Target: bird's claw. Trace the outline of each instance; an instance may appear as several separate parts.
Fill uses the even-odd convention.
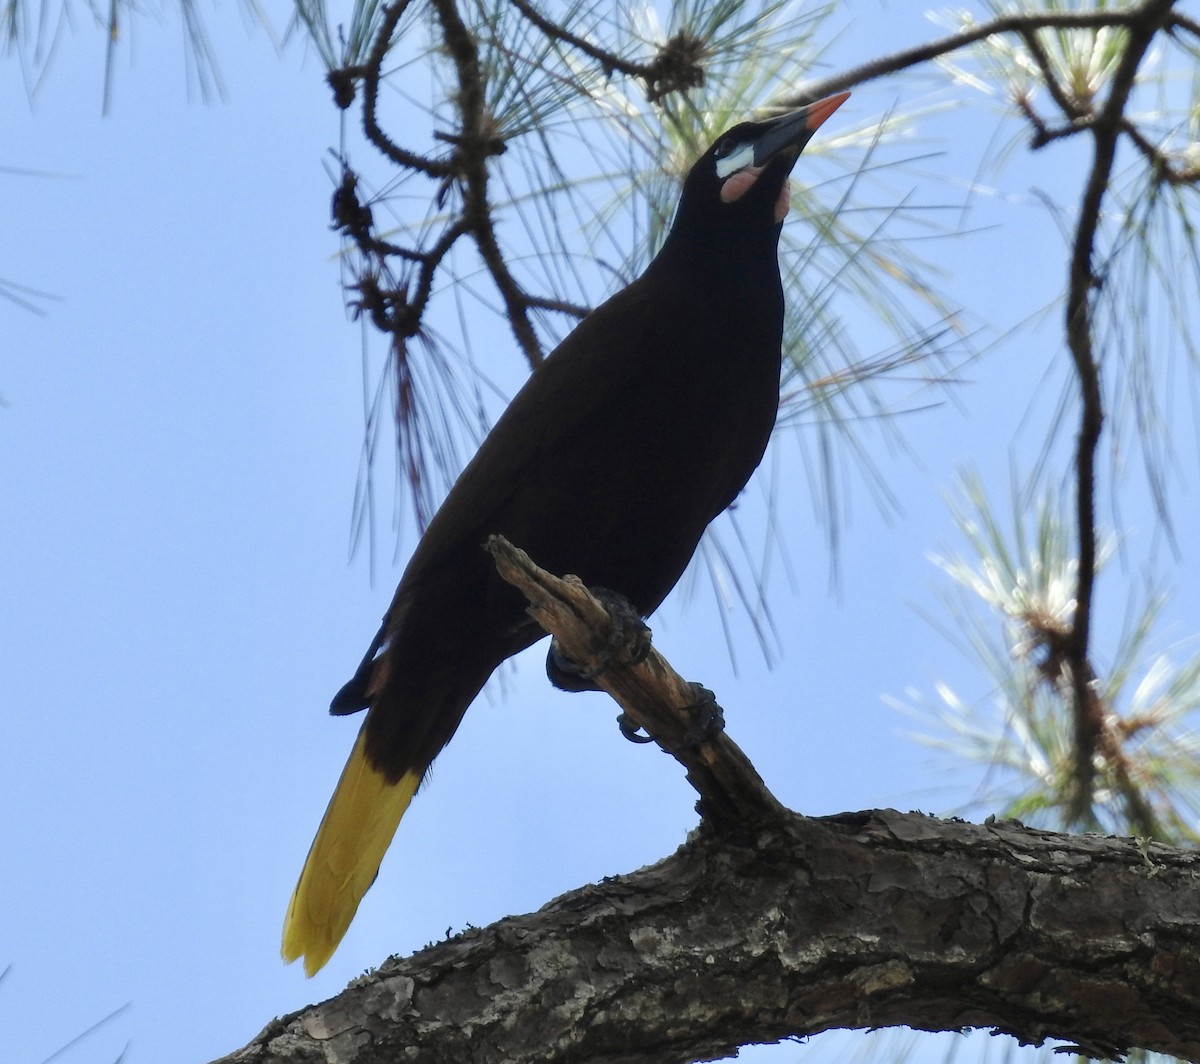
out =
[[[655,741],[654,737],[642,731],[641,725],[626,713],[621,713],[617,719],[619,729],[623,737],[629,741],[638,744],[647,744]]]
[[[714,738],[724,730],[725,724],[723,710],[716,700],[714,692],[700,684],[695,682],[688,684],[697,700],[682,709],[690,715],[689,727],[682,740],[667,752],[678,754],[689,751]]]
[[[591,677],[595,676],[562,651],[557,639],[552,637],[546,660],[546,674],[552,685],[561,690],[569,692],[595,691],[599,689]]]
[[[639,664],[645,660],[651,648],[651,629],[646,625],[637,609],[624,595],[602,587],[589,588],[591,593],[606,609],[613,623],[613,633],[610,646],[600,666],[592,675],[598,675],[612,665],[620,653],[623,664]]]
[[[592,587],[589,591],[606,609],[613,622],[613,632],[610,644],[603,653],[598,667],[589,671],[564,653],[556,640],[552,638],[546,661],[547,676],[554,686],[567,692],[593,691],[601,689],[594,681],[614,664],[637,664],[645,660],[651,647],[651,631],[633,605],[625,596],[602,587]]]
[[[697,698],[695,702],[680,708],[679,712],[688,714],[690,718],[688,727],[680,741],[670,745],[645,732],[640,724],[626,713],[619,714],[617,721],[622,735],[629,741],[642,744],[656,740],[664,751],[674,756],[688,752],[709,741],[724,730],[725,724],[722,707],[717,703],[713,692],[697,683],[690,683],[690,687]]]

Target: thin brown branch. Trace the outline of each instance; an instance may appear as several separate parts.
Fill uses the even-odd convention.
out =
[[[363,120],[365,133],[370,143],[399,166],[435,177],[446,177],[454,172],[450,161],[432,159],[409,151],[394,143],[381,127],[377,118],[378,94],[383,65],[399,20],[408,6],[409,0],[398,0],[398,2],[384,7],[382,20],[371,49],[361,67],[357,68],[361,76],[364,90]]]
[[[1030,29],[1025,29],[1019,34],[1038,67],[1042,82],[1064,115],[1073,123],[1090,113],[1090,108],[1082,105],[1081,101],[1066,92],[1059,81],[1050,58],[1043,45],[1037,31]]]
[[[1098,28],[1133,24],[1138,17],[1137,11],[1105,9],[1101,11],[1081,12],[1056,12],[1005,15],[924,44],[903,50],[807,85],[802,92],[785,98],[783,102],[788,106],[795,106],[928,62],[994,35],[1009,33],[1025,34],[1039,29]]]
[[[508,269],[493,227],[488,190],[487,158],[496,153],[496,140],[485,101],[478,49],[474,37],[462,19],[454,0],[432,0],[432,5],[442,29],[443,42],[454,64],[459,85],[457,101],[462,123],[461,142],[457,157],[461,169],[464,203],[464,217],[481,256],[503,301],[510,326],[531,367],[535,367],[543,358],[542,348],[528,315],[529,304],[524,292]]]
[[[432,247],[425,251],[414,251],[386,245],[374,238],[370,231],[354,234],[356,244],[364,253],[373,252],[379,255],[381,246],[388,249],[384,254],[394,255],[417,265],[416,285],[412,286],[410,276],[398,283],[386,266],[378,265],[368,257],[368,265],[359,275],[353,288],[360,294],[354,305],[356,311],[367,310],[375,327],[399,341],[418,335],[425,310],[431,297],[433,284],[437,270],[454,243],[468,231],[465,221],[460,217],[450,224]],[[405,356],[405,346],[402,342],[394,345],[393,350],[402,366]],[[380,284],[380,275],[387,275],[388,284]]]
[[[642,729],[687,770],[687,778],[700,797],[697,807],[702,816],[725,830],[745,831],[783,815],[783,807],[771,794],[743,752],[724,732],[720,712],[710,692],[684,681],[652,646],[641,660],[631,660],[631,651],[608,609],[575,577],[560,578],[538,567],[527,554],[500,536],[491,536],[487,545],[501,577],[522,592],[530,603],[529,614],[556,639],[567,656],[595,676],[595,682],[615,699],[632,723]]]
[[[1172,13],[1169,24],[1173,27],[1180,27],[1200,39],[1200,23],[1193,19],[1185,15],[1177,13]]]
[[[434,245],[424,250],[403,249],[375,238],[368,222],[348,229],[362,253],[377,256],[395,255],[420,264],[415,290],[411,301],[403,290],[385,290],[369,280],[378,270],[360,280],[359,289],[373,289],[381,299],[366,299],[377,311],[386,303],[389,313],[382,318],[375,312],[372,319],[385,322],[387,332],[398,328],[405,335],[416,335],[439,267],[456,240],[470,233],[501,295],[511,327],[531,366],[540,362],[543,351],[527,315],[535,301],[526,295],[508,270],[493,229],[488,192],[487,160],[505,149],[502,140],[495,134],[484,96],[484,77],[475,40],[452,0],[434,0],[432,6],[440,23],[443,43],[454,64],[458,83],[457,101],[462,130],[434,135],[454,148],[447,159],[437,160],[410,151],[396,144],[380,126],[377,115],[378,93],[385,58],[408,0],[384,7],[384,16],[365,63],[349,72],[362,81],[364,89],[363,120],[366,137],[388,160],[405,169],[442,180],[438,196],[443,197],[453,181],[464,195],[461,215],[448,224]]]
[[[616,71],[644,82],[649,102],[654,103],[670,92],[684,92],[705,82],[703,60],[708,56],[708,47],[705,41],[686,32],[679,32],[662,44],[653,60],[646,64],[625,60],[595,45],[542,15],[524,0],[510,0],[524,17],[550,38],[567,43],[599,63],[608,78]]]
[[[564,300],[537,296],[527,295],[526,300],[529,306],[534,309],[554,311],[580,319],[586,316],[591,311],[590,307]]]
[[[1122,119],[1122,130],[1153,170],[1157,178],[1171,185],[1195,184],[1200,178],[1200,166],[1177,166],[1170,155],[1162,151],[1147,138],[1136,125],[1127,119]]]
[[[1102,720],[1097,745],[1114,788],[1119,795],[1125,811],[1125,819],[1132,833],[1147,839],[1160,839],[1164,837],[1164,832],[1160,819],[1143,793],[1141,783],[1136,777],[1137,771],[1135,761],[1128,756],[1122,740],[1125,734],[1111,714],[1106,713]]]
[[[543,15],[525,0],[511,0],[514,7],[529,21],[547,36],[567,44],[598,62],[607,77],[618,71],[628,76],[644,78],[648,71],[644,65],[626,60],[593,44]]]
[[[1080,389],[1082,406],[1076,452],[1076,516],[1079,558],[1074,612],[1068,655],[1071,667],[1075,709],[1076,795],[1070,813],[1074,822],[1086,820],[1093,801],[1095,769],[1094,760],[1101,723],[1097,718],[1093,674],[1089,659],[1092,610],[1096,573],[1097,543],[1095,507],[1096,495],[1096,454],[1104,420],[1099,361],[1094,349],[1092,298],[1098,283],[1093,264],[1104,198],[1111,179],[1125,108],[1144,54],[1169,17],[1174,0],[1150,0],[1128,14],[1126,48],[1112,81],[1108,97],[1099,119],[1093,125],[1093,162],[1080,206],[1069,273],[1066,318],[1067,339]]]
[[[423,254],[417,286],[413,301],[413,306],[418,319],[423,313],[431,295],[434,277],[439,266],[455,242],[469,230],[466,221],[460,218],[447,227],[434,245]]]

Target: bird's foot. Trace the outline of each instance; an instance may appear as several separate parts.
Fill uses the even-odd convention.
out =
[[[588,591],[604,605],[613,622],[613,634],[610,646],[605,651],[597,668],[588,670],[563,652],[556,639],[552,639],[546,662],[547,676],[555,687],[568,692],[593,691],[600,690],[594,679],[609,669],[614,663],[635,664],[644,661],[651,647],[651,631],[633,605],[625,596],[602,587],[592,587]]]
[[[552,638],[546,660],[546,674],[553,686],[561,690],[569,692],[595,691],[600,689],[592,678],[595,674],[590,672],[563,652],[556,638]]]
[[[678,753],[693,749],[713,739],[725,729],[724,709],[717,703],[714,692],[698,683],[693,682],[688,684],[697,700],[684,708],[691,716],[689,729],[683,740],[670,752]]]
[[[623,711],[617,718],[618,727],[623,737],[629,741],[638,744],[647,744],[655,741],[653,736],[642,731],[641,725]]]
[[[714,692],[697,683],[691,683],[690,686],[697,700],[689,705],[680,708],[680,712],[689,714],[690,718],[687,730],[679,741],[670,746],[660,741],[660,746],[669,754],[678,755],[689,751],[712,739],[725,729],[723,710],[716,701]],[[655,741],[654,737],[643,732],[640,725],[627,714],[622,712],[617,719],[621,734],[629,741],[642,744]]]

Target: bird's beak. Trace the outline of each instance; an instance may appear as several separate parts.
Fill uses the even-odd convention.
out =
[[[825,120],[845,102],[851,93],[841,92],[830,96],[761,124],[763,131],[755,140],[753,146],[753,166],[761,167],[790,149],[794,152],[793,161]]]

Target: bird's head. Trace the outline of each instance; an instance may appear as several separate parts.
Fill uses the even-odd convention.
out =
[[[845,91],[765,121],[740,123],[720,136],[691,169],[685,182],[673,230],[706,229],[728,220],[740,228],[760,229],[779,227],[789,208],[788,176],[798,156],[818,128],[850,95]]]

